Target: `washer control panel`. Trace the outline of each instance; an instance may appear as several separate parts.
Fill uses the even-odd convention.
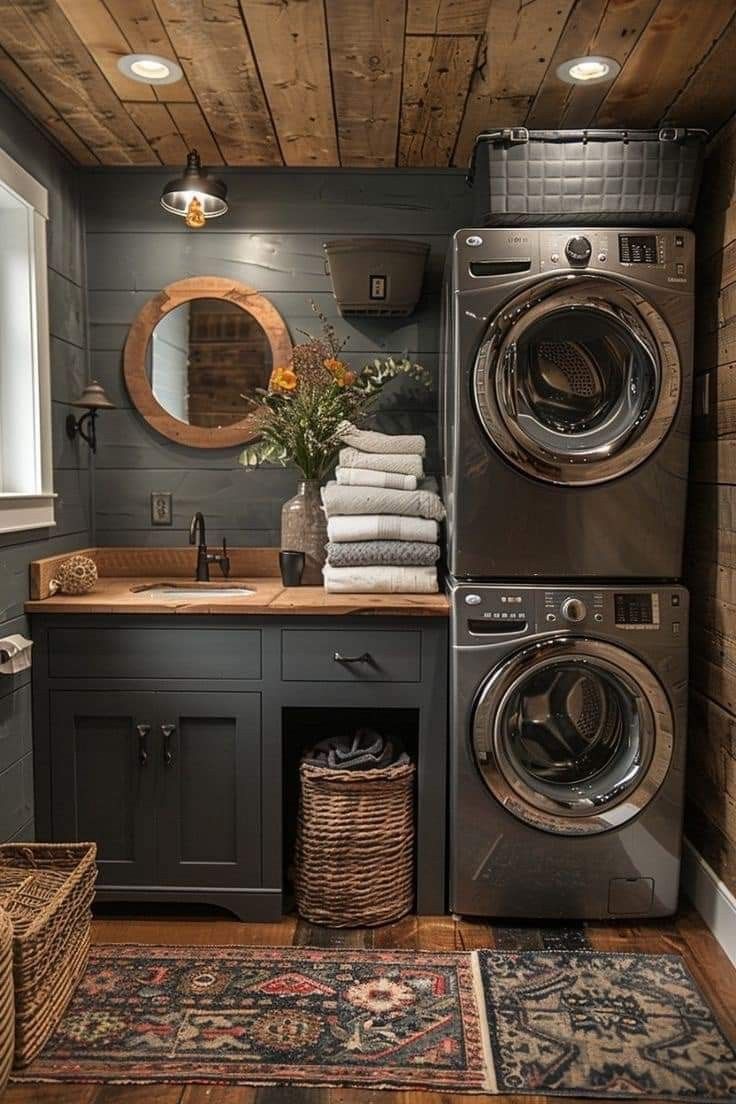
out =
[[[520,637],[555,632],[603,634],[621,639],[636,639],[631,635],[646,632],[650,639],[668,643],[686,636],[688,609],[688,593],[683,587],[656,587],[641,585],[578,586],[573,584],[548,586],[456,583],[452,590],[453,632],[456,643],[488,643],[494,638]]]

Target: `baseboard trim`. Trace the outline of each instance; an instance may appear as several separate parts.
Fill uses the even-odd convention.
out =
[[[686,837],[684,841],[682,871],[683,888],[731,961],[736,965],[736,898],[725,885],[690,841]]]

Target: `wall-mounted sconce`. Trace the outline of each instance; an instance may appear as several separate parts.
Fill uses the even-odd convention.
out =
[[[86,413],[82,414],[78,419],[72,414],[68,415],[66,423],[67,434],[73,440],[78,433],[88,445],[92,453],[96,452],[97,441],[96,434],[96,418],[99,411],[105,409],[115,409],[115,404],[110,401],[101,385],[93,379],[86,387],[78,399],[69,403],[70,406],[85,409]]]
[[[183,217],[187,226],[196,229],[203,227],[207,219],[219,217],[227,212],[228,208],[226,186],[222,180],[211,178],[201,164],[197,150],[193,149],[188,155],[187,164],[181,176],[170,181],[165,185],[161,197],[161,205],[169,212]]]

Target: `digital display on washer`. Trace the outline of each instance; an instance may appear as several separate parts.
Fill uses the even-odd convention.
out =
[[[627,592],[614,594],[615,624],[620,627],[656,627],[659,623],[659,610],[658,595],[645,592],[638,593]]]
[[[658,259],[657,254],[657,242],[656,235],[650,235],[642,234],[638,235],[622,234],[619,238],[619,258],[622,263],[641,264],[656,264]]]

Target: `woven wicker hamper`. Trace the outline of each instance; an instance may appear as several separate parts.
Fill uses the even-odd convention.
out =
[[[14,998],[13,975],[13,927],[7,914],[0,910],[0,1097],[7,1083],[13,1060],[14,1048]]]
[[[411,910],[414,902],[414,792],[415,766],[411,762],[363,772],[339,771],[302,761],[300,769],[301,787],[296,847],[295,884],[298,913],[310,922],[336,927],[373,926],[393,922]]]
[[[86,967],[89,950],[91,909],[97,873],[95,844],[90,843],[73,844],[0,844],[0,905],[10,916],[13,926],[13,967],[15,998],[15,1036],[14,1067],[27,1066],[38,1054],[58,1024]]]

